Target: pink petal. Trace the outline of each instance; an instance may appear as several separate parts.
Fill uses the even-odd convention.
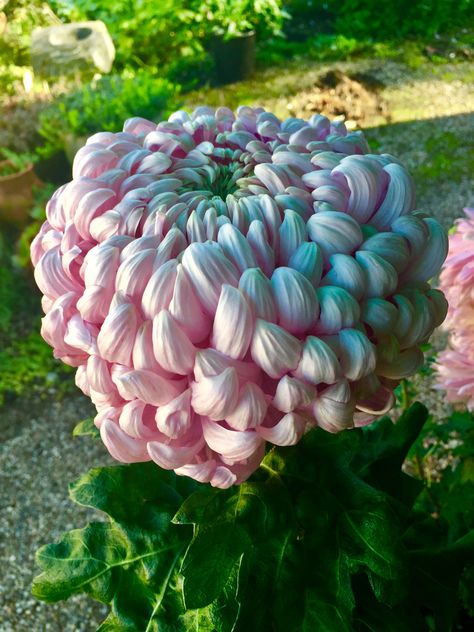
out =
[[[182,467],[192,462],[196,454],[201,450],[205,443],[204,437],[200,437],[193,445],[184,446],[169,444],[165,444],[158,442],[148,442],[148,452],[151,458],[161,467],[165,469],[174,469]]]
[[[252,250],[247,240],[244,236],[237,228],[230,224],[226,224],[218,231],[218,242],[227,258],[231,261],[238,270],[242,273],[248,268],[255,268],[257,264]]]
[[[217,350],[226,355],[236,359],[241,359],[246,355],[253,333],[253,319],[249,305],[241,292],[237,289],[229,285],[223,284],[215,316],[212,337],[212,344]]]
[[[225,419],[226,416],[233,411],[237,403],[239,390],[239,383],[237,373],[234,368],[230,367],[224,370],[221,374],[215,376],[202,378],[201,380],[192,384],[192,404],[193,408],[198,414],[208,416],[214,420],[218,420]]]
[[[127,371],[117,377],[116,381],[119,392],[124,399],[129,400],[137,398],[146,403],[156,406],[167,404],[184,390],[186,383],[182,380],[176,381],[168,380],[150,371],[143,369]]]
[[[100,432],[102,440],[113,458],[124,463],[129,463],[149,461],[150,457],[147,451],[147,446],[146,441],[130,437],[113,421],[109,419],[104,419],[100,426]]]
[[[305,407],[309,406],[316,395],[316,389],[312,386],[298,379],[285,375],[278,383],[275,395],[272,401],[272,405],[279,410],[286,413],[291,412],[299,407]]]
[[[308,279],[299,272],[288,267],[281,267],[276,269],[271,278],[272,292],[277,309],[279,325],[291,333],[296,334],[301,334],[307,331],[316,323],[319,313],[319,306],[315,289]]]
[[[245,271],[240,278],[239,288],[246,298],[252,310],[255,317],[271,322],[276,322],[277,315],[270,282],[268,278],[263,273],[259,268],[253,268]]]
[[[291,412],[283,416],[277,424],[270,428],[263,425],[259,426],[256,431],[262,438],[275,445],[282,446],[286,446],[295,445],[301,438],[304,433],[307,424],[307,420],[303,417],[295,413]]]
[[[376,366],[377,360],[376,347],[371,343],[363,332],[355,329],[344,329],[339,332],[340,360],[342,371],[346,378],[352,381],[358,380],[374,371]]]
[[[192,343],[197,343],[208,337],[211,327],[211,319],[205,314],[192,286],[188,276],[182,265],[180,263],[177,268],[177,272],[172,299],[169,305],[169,312],[181,328],[187,335]]]
[[[251,347],[251,354],[254,361],[265,373],[271,377],[276,378],[282,377],[286,372],[296,369],[300,359],[301,353],[301,344],[298,339],[293,336],[277,325],[258,319],[256,325]]]
[[[192,370],[194,365],[196,350],[188,337],[173,318],[168,311],[162,310],[153,320],[153,348],[156,359],[161,367],[168,371],[182,375],[188,375]]]
[[[132,437],[140,439],[150,439],[157,435],[156,428],[154,430],[154,414],[155,408],[146,404],[137,398],[126,403],[123,407],[119,419],[119,424],[122,430]]]
[[[242,431],[254,428],[261,424],[266,414],[268,405],[264,393],[260,387],[248,381],[240,390],[237,403],[234,409],[227,415],[225,419],[228,425],[233,429]]]
[[[258,448],[263,440],[257,433],[252,430],[244,431],[237,431],[225,429],[221,425],[203,417],[202,422],[203,434],[207,444],[211,449],[229,459],[234,461],[238,461],[250,457]]]
[[[177,438],[182,435],[190,429],[192,419],[191,416],[191,389],[186,389],[185,391],[172,400],[167,404],[157,409],[155,418],[158,429],[165,435],[171,438]]]
[[[174,259],[165,263],[155,271],[148,281],[142,296],[142,308],[146,317],[151,319],[164,309],[168,309],[170,303],[173,295],[174,287],[177,275],[178,262]]]
[[[226,283],[236,287],[238,284],[238,274],[231,262],[223,255],[220,249],[207,243],[203,244],[199,243],[191,243],[184,253],[182,260],[182,264],[186,271],[196,294],[199,298],[206,312],[213,317],[216,310],[222,285]]]
[[[102,357],[109,361],[129,366],[131,363],[131,355],[138,324],[138,320],[135,308],[131,303],[123,303],[110,311],[105,320],[97,337],[97,345]]]

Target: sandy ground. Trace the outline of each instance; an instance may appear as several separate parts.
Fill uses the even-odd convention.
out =
[[[91,413],[91,406],[85,398],[79,396],[57,403],[52,392],[50,400],[38,405],[34,402],[18,401],[0,411],[0,567],[2,571],[0,582],[0,632],[88,632],[96,629],[104,614],[104,609],[85,597],[74,598],[64,603],[49,605],[37,602],[30,595],[31,579],[37,572],[33,554],[40,545],[53,540],[66,530],[84,525],[87,520],[98,517],[68,500],[67,485],[90,467],[108,463],[109,459],[101,444],[88,438],[72,438],[71,431],[77,422]],[[465,79],[471,71],[467,64],[454,67],[423,68],[412,71],[393,63],[364,61],[357,64],[337,64],[304,68],[285,74],[268,72],[262,80],[224,92],[209,91],[207,101],[213,103],[227,101],[232,107],[239,94],[255,94],[255,100],[284,114],[286,102],[321,72],[331,67],[372,72],[385,84],[382,94],[388,103],[392,118],[390,125],[380,126],[380,121],[373,121],[367,135],[377,146],[377,151],[395,154],[418,174],[421,166],[430,161],[430,139],[439,136],[442,151],[443,135],[449,131],[450,147],[461,164],[472,148],[468,144],[474,137],[474,87]],[[448,227],[465,206],[474,204],[474,188],[467,175],[456,177],[444,172],[442,163],[420,179],[418,206],[436,216]],[[442,397],[433,391],[431,382],[425,382],[418,387],[423,400],[429,400],[438,415],[445,413]],[[262,83],[270,96],[262,100]]]

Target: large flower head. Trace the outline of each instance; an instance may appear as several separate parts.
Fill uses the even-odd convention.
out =
[[[437,367],[440,380],[440,386],[446,390],[448,401],[455,403],[466,403],[470,410],[474,410],[474,209],[465,209],[466,217],[457,221],[455,230],[449,237],[449,253],[440,277],[440,284],[449,301],[449,310],[445,325],[450,333],[448,348],[440,354]]]
[[[127,120],[121,133],[97,133],[75,156],[72,182],[57,190],[47,207],[47,219],[31,247],[36,280],[44,295],[43,337],[54,347],[55,356],[77,368],[77,384],[99,409],[95,422],[110,453],[122,462],[153,460],[160,466],[222,488],[243,481],[259,466],[267,442],[282,446],[296,444],[306,430],[316,425],[333,432],[368,423],[391,408],[396,382],[414,372],[424,360],[419,347],[445,318],[446,303],[442,294],[427,285],[446,257],[447,237],[438,222],[414,210],[413,182],[405,170],[391,155],[371,155],[361,132],[348,133],[343,124],[315,115],[307,122],[293,117],[283,121],[261,108],[241,107],[236,111],[200,107],[190,114],[179,110],[159,125],[139,118]]]

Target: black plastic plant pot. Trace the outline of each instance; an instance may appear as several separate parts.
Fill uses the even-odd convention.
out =
[[[247,79],[252,75],[255,65],[255,45],[256,37],[254,32],[250,32],[231,39],[216,38],[211,41],[211,51],[213,55],[215,63],[215,73],[217,85],[222,85]]]
[[[63,150],[57,152],[46,158],[41,159],[34,165],[34,170],[38,177],[45,182],[60,185],[69,181],[72,177],[71,168],[71,164],[66,154]]]

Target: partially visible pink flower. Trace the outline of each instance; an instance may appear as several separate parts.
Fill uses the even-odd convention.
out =
[[[440,377],[439,385],[447,391],[448,401],[455,403],[465,403],[469,410],[474,410],[474,209],[468,208],[464,210],[467,217],[457,220],[455,230],[449,237],[449,252],[440,277],[440,285],[448,300],[449,306],[445,327],[450,332],[448,349],[441,353],[438,359],[437,369]]]
[[[261,108],[199,108],[189,114],[180,110],[159,125],[137,118],[126,121],[123,132],[94,134],[74,158],[73,181],[57,191],[47,206],[47,219],[30,248],[37,283],[44,295],[43,337],[53,346],[56,357],[77,368],[76,382],[98,407],[95,422],[111,455],[123,462],[154,460],[158,465],[221,488],[244,481],[259,465],[267,442],[282,446],[296,444],[307,430],[317,425],[332,433],[369,423],[392,407],[394,386],[421,366],[423,356],[420,347],[446,316],[444,295],[427,285],[446,257],[447,238],[437,221],[414,211],[414,187],[406,170],[391,156],[370,154],[362,132],[348,133],[343,124],[315,115],[308,122],[291,117],[283,122]]]

